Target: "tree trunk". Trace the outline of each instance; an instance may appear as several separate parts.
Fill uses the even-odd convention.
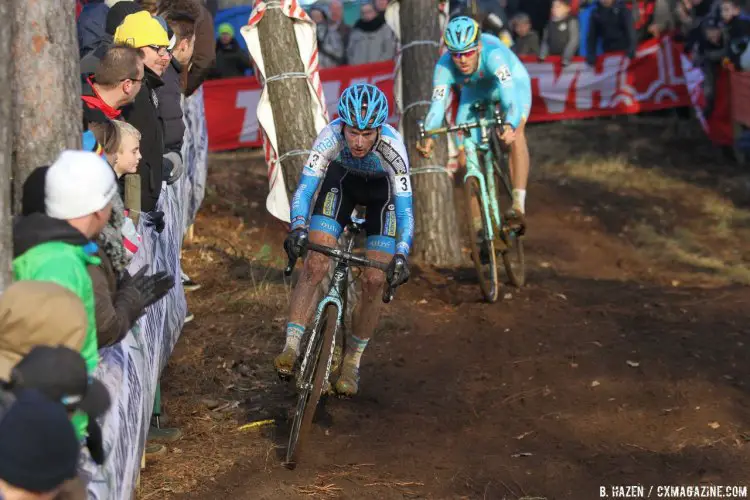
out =
[[[415,230],[415,249],[412,255],[425,263],[438,266],[458,265],[461,261],[461,243],[454,205],[454,186],[452,177],[445,171],[419,171],[422,167],[431,166],[444,167],[447,163],[447,140],[443,135],[436,140],[433,158],[423,159],[413,147],[408,147],[413,175]],[[426,103],[407,108],[414,102],[429,101],[432,91],[432,77],[434,68],[439,56],[439,48],[433,45],[423,44],[409,47],[402,53],[402,93],[405,113],[402,117],[404,139],[409,146],[415,144],[419,137],[417,120],[423,118],[429,108]],[[439,17],[435,0],[409,0],[401,2],[400,15],[402,47],[413,41],[440,40]]]
[[[268,89],[276,133],[279,159],[287,152],[295,150],[309,150],[317,135],[311,110],[312,104],[307,78],[289,77],[265,83]],[[293,25],[294,21],[286,16],[278,9],[268,9],[258,24],[258,31],[266,78],[270,78],[289,73],[300,74],[306,71],[298,51]],[[286,157],[281,163],[288,195],[290,201],[296,189],[307,155],[300,154]]]
[[[14,16],[5,19],[5,28],[12,24],[17,27],[12,38],[13,120],[14,133],[13,150],[13,205],[16,212],[20,211],[22,186],[29,173],[39,166],[51,164],[63,149],[81,148],[81,91],[75,15],[75,0],[11,0]],[[9,0],[0,0],[6,5]]]
[[[11,89],[12,71],[11,45],[13,34],[13,24],[6,22],[5,28],[0,29],[0,294],[4,291],[11,282],[12,240],[12,222],[10,210],[12,170],[11,166],[12,134],[12,94]],[[8,2],[0,2],[0,19],[12,20],[12,4]]]

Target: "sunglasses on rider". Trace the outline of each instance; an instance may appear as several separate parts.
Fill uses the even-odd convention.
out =
[[[469,58],[473,56],[477,53],[478,48],[474,48],[474,49],[467,50],[462,52],[451,52],[451,56],[456,59]]]

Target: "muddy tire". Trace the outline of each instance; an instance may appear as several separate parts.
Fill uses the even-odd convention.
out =
[[[496,255],[494,242],[486,235],[490,234],[486,225],[487,223],[484,216],[481,217],[481,227],[475,223],[471,208],[473,199],[482,207],[480,186],[476,178],[470,176],[465,182],[464,188],[466,200],[465,207],[465,219],[468,230],[468,239],[471,252],[471,257],[475,267],[481,291],[486,301],[493,304],[497,299],[499,290]],[[481,238],[481,242],[477,240],[479,235]]]
[[[325,377],[332,354],[332,349],[336,331],[336,322],[330,319],[336,316],[335,306],[331,304],[326,306],[310,333],[319,332],[315,341],[315,345],[308,345],[305,351],[306,355],[309,351],[309,359],[303,371],[298,371],[298,398],[287,448],[286,461],[285,465],[291,469],[295,468],[306,440],[309,434],[313,419],[326,381]]]

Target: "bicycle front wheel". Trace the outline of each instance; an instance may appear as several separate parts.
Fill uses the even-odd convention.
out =
[[[482,215],[476,218],[471,206],[478,206],[481,214],[484,207],[482,193],[478,180],[474,177],[468,177],[464,185],[465,195],[465,214],[468,230],[468,235],[472,258],[476,270],[481,291],[487,302],[493,303],[497,300],[499,291],[497,266],[494,242],[489,236],[490,232],[487,226],[487,219]]]
[[[525,258],[523,240],[523,236],[507,228],[502,221],[498,229],[503,243],[498,243],[504,247],[500,251],[506,273],[511,283],[516,287],[521,288],[525,283]],[[502,214],[512,207],[512,187],[509,164],[498,139],[494,132],[491,136],[491,145],[493,154],[494,166],[493,171],[499,206]]]
[[[312,423],[326,380],[326,374],[332,353],[332,349],[337,325],[337,309],[335,305],[329,303],[325,308],[313,328],[311,338],[316,343],[306,352],[309,357],[302,372],[298,383],[299,391],[298,399],[287,449],[286,464],[288,468],[295,468],[300,456],[301,449],[309,434]]]

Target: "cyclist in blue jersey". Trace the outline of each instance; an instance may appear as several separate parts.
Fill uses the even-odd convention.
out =
[[[385,122],[388,117],[387,97],[376,87],[368,84],[355,84],[344,90],[338,105],[339,118],[327,125],[315,140],[291,204],[291,230],[283,245],[290,258],[304,256],[308,241],[322,245],[335,246],[356,205],[366,206],[367,258],[389,264],[387,273],[369,267],[362,272],[362,297],[354,314],[353,334],[347,340],[340,376],[334,387],[341,394],[351,396],[358,392],[360,359],[377,323],[382,302],[380,297],[385,279],[395,288],[409,280],[408,257],[413,235],[412,196],[407,152],[400,134]],[[314,312],[315,290],[330,268],[327,256],[310,251],[292,296],[284,349],[273,361],[277,370],[282,375],[290,375],[298,355],[300,340]],[[320,190],[310,217],[313,199],[320,184]]]
[[[530,162],[525,130],[525,125],[530,113],[532,97],[530,77],[523,64],[513,52],[498,38],[488,34],[482,34],[476,21],[461,15],[450,20],[443,35],[448,51],[439,59],[434,72],[432,102],[424,124],[426,130],[442,127],[446,105],[454,85],[462,86],[456,121],[457,125],[478,119],[472,106],[475,102],[489,100],[500,103],[506,115],[506,123],[500,139],[510,147],[510,165],[513,187],[513,206],[506,216],[513,223],[524,226],[525,200]],[[471,137],[462,139],[458,149],[464,153],[465,161],[477,164],[476,145],[480,139],[478,129],[473,129]],[[433,138],[428,137],[416,147],[424,156],[430,156],[433,146]],[[475,207],[476,213],[479,217],[479,208]]]

